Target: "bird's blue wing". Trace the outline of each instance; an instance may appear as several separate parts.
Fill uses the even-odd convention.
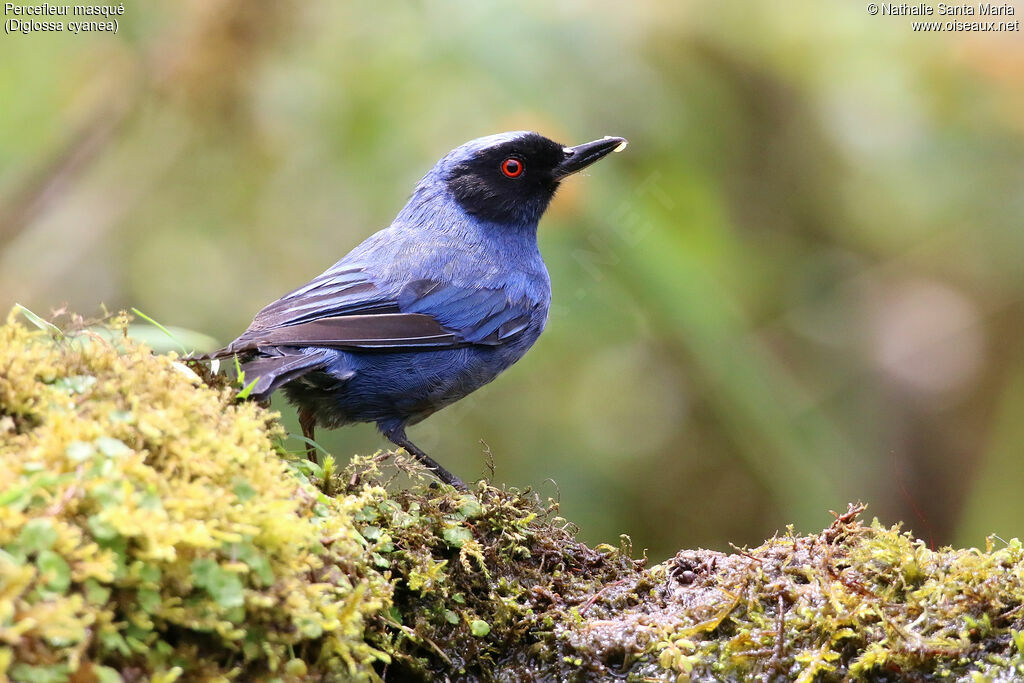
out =
[[[382,289],[359,267],[333,269],[263,309],[246,332],[214,357],[274,347],[311,346],[356,349],[450,348],[472,344],[499,345],[508,342],[528,327],[536,317],[538,304],[527,299],[511,300],[503,290],[484,288],[460,287],[423,279],[410,282],[394,294]]]
[[[251,328],[271,328],[296,324],[325,317],[366,313],[399,313],[393,297],[382,291],[360,266],[344,267],[336,266],[306,284],[265,307],[256,315]]]
[[[502,343],[526,328],[532,320],[536,305],[526,300],[511,301],[505,291],[496,289],[455,287],[428,280],[417,280],[405,285],[397,299],[398,308],[404,313],[429,315],[447,329],[455,330],[460,338],[469,343]]]

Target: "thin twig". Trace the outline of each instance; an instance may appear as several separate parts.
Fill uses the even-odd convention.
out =
[[[401,630],[407,634],[414,642],[421,639],[431,646],[435,651],[445,662],[448,666],[452,666],[452,661],[436,643],[428,637],[415,631],[411,628],[385,617],[384,621],[390,625]]]

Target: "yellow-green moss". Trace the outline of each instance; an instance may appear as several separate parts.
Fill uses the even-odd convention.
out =
[[[116,670],[130,670],[162,678],[299,673],[306,664],[372,676],[371,663],[382,655],[363,642],[364,619],[389,606],[390,585],[380,573],[364,569],[365,541],[354,529],[351,516],[384,492],[367,487],[356,496],[328,498],[293,473],[274,447],[280,431],[275,415],[252,403],[237,403],[229,391],[209,388],[171,355],[157,356],[126,338],[114,344],[95,336],[56,337],[20,326],[11,318],[0,332],[0,671],[15,680],[61,680],[85,666],[99,671],[103,680],[117,680]]]

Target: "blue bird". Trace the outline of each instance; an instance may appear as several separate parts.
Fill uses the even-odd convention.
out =
[[[551,298],[550,279],[537,244],[537,225],[562,180],[626,145],[625,138],[609,137],[569,148],[533,132],[519,131],[488,136],[465,143],[442,158],[419,182],[408,202],[389,227],[369,237],[321,275],[262,309],[242,335],[209,358],[239,355],[246,378],[258,377],[250,396],[262,401],[280,387],[297,407],[302,433],[312,441],[317,424],[331,429],[355,422],[374,422],[385,437],[412,455],[444,482],[464,490],[465,484],[409,441],[405,429],[485,385],[523,356],[544,330]],[[311,445],[306,454],[316,458]]]

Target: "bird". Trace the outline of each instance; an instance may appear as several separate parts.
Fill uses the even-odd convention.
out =
[[[450,151],[419,181],[406,204],[388,227],[372,235],[320,275],[263,308],[241,336],[203,359],[236,357],[247,381],[254,377],[249,397],[262,402],[279,388],[296,407],[309,458],[315,461],[315,427],[336,428],[353,423],[372,422],[391,443],[405,450],[443,483],[465,491],[466,484],[409,440],[406,429],[483,386],[520,359],[542,334],[552,300],[550,278],[537,244],[538,223],[563,180],[627,145],[626,138],[608,136],[570,148],[532,131],[512,131],[474,139]]]

